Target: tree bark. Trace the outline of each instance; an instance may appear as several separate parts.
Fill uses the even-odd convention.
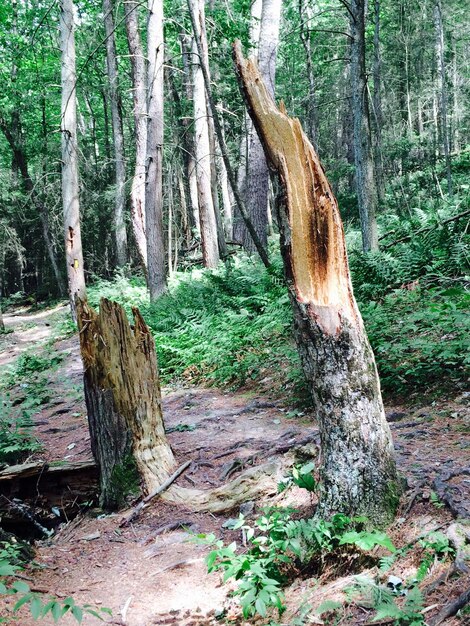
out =
[[[248,149],[248,163],[246,189],[246,202],[248,214],[254,226],[263,248],[267,249],[268,235],[268,207],[269,173],[262,145],[256,133],[252,133]],[[274,97],[275,73],[282,3],[282,0],[263,0],[261,18],[258,51],[258,59],[260,72],[267,86],[269,93]],[[243,241],[244,248],[250,252],[254,252],[256,247],[249,233],[245,229]]]
[[[322,487],[318,511],[323,517],[336,512],[366,515],[371,524],[385,524],[392,519],[398,502],[399,486],[390,431],[385,418],[375,362],[352,291],[342,225],[336,200],[314,149],[303,132],[299,120],[288,118],[283,104],[277,108],[254,62],[243,58],[239,44],[235,49],[235,60],[241,88],[271,166],[279,175],[282,191],[277,202],[277,215],[285,273],[293,309],[295,336],[304,372],[311,389],[320,429],[322,450]]]
[[[147,148],[147,115],[146,92],[146,77],[145,60],[140,36],[138,20],[138,2],[134,0],[126,0],[124,3],[126,30],[132,70],[132,84],[134,104],[135,142],[135,166],[131,189],[131,210],[132,228],[139,258],[144,271],[147,272],[147,247],[145,226],[146,222],[145,211],[145,179]]]
[[[193,121],[184,116],[182,124],[185,126],[183,130],[185,139],[187,143],[186,148],[187,161],[185,162],[187,173],[189,188],[189,195],[191,206],[192,225],[194,229],[194,237],[200,240],[201,234],[199,215],[199,210],[198,189],[196,173],[195,151],[194,142],[195,137],[194,133],[191,134],[189,126]],[[183,79],[186,93],[186,97],[194,109],[193,87],[191,65],[191,56],[192,38],[188,35],[181,33],[180,38],[183,68]]]
[[[151,334],[137,309],[133,308],[134,328],[130,326],[124,309],[116,303],[102,298],[98,314],[83,299],[78,302],[78,318],[81,353],[84,367],[84,379],[85,397],[88,414],[92,451],[100,470],[101,506],[112,509],[122,505],[127,480],[131,480],[131,468],[134,461],[147,493],[152,491],[167,478],[174,465],[173,453],[166,439],[161,408],[161,396],[154,342]]]
[[[75,297],[86,297],[80,222],[78,168],[77,137],[76,94],[76,75],[73,9],[73,0],[61,0],[60,11],[60,26],[62,61],[61,81],[62,89],[61,122],[62,157],[62,193],[64,220],[66,262],[72,318],[76,319]]]
[[[376,183],[378,200],[382,201],[384,197],[383,162],[382,147],[382,139],[383,117],[381,91],[381,84],[382,68],[380,44],[380,0],[374,0],[374,47],[373,70],[373,100],[372,100],[374,112],[373,118],[375,123],[374,144],[374,155]]]
[[[365,32],[366,0],[351,0],[350,30],[352,39],[351,48],[351,71],[354,151],[355,165],[355,181],[361,226],[363,251],[378,250],[378,240],[376,218],[377,195],[371,147],[371,139],[365,61]]]
[[[446,167],[447,185],[449,195],[453,196],[453,188],[451,166],[451,160],[449,144],[449,135],[447,113],[447,103],[448,99],[447,94],[445,65],[444,54],[444,36],[442,14],[442,9],[440,0],[436,0],[434,8],[434,16],[436,40],[436,51],[438,75],[440,124],[441,130],[441,140],[443,147]]]
[[[269,259],[265,248],[264,248],[245,207],[245,205],[237,188],[226,145],[224,139],[222,128],[216,104],[212,92],[209,75],[205,64],[201,63],[201,68],[204,80],[207,99],[212,115],[215,130],[229,179],[239,211],[250,234],[256,249],[264,265],[268,268],[270,267]],[[200,58],[204,57],[203,49],[199,35],[199,30],[197,24],[198,17],[194,11],[193,0],[188,0],[188,6],[195,36],[194,38],[197,50]]]
[[[164,108],[164,51],[163,28],[163,0],[148,0],[148,29],[147,33],[148,47],[148,71],[147,78],[148,94],[147,159],[145,204],[146,210],[147,258],[148,271],[147,279],[150,296],[150,300],[154,301],[167,290],[165,266],[165,252],[163,226],[163,170]]]
[[[216,267],[220,259],[218,246],[217,225],[211,186],[211,156],[208,120],[204,79],[202,68],[204,61],[204,55],[200,56],[198,50],[196,42],[194,39],[192,49],[193,101],[194,107],[196,176],[198,187],[198,201],[204,266],[212,268]],[[201,25],[204,21],[204,0],[190,0],[191,11],[196,18],[195,23],[196,30],[195,37],[201,38],[202,32]]]
[[[116,185],[115,198],[114,223],[117,263],[120,268],[127,264],[127,238],[124,213],[126,197],[125,184],[126,173],[124,151],[124,142],[122,118],[122,106],[119,88],[118,69],[116,48],[114,35],[113,0],[103,0],[103,7],[106,41],[107,68],[109,85],[109,96],[111,111],[114,146],[115,168],[115,181]]]
[[[311,41],[311,21],[313,17],[312,7],[309,1],[299,0],[300,37],[305,53],[306,66],[309,88],[309,92],[305,107],[306,111],[306,116],[307,134],[315,149],[318,151],[316,110],[315,85],[315,77],[313,67],[313,59]]]
[[[250,144],[252,135],[256,133],[248,112],[245,112],[244,129],[240,143],[240,160],[237,175],[237,183],[239,194],[246,203],[246,183],[248,163],[248,148]],[[250,34],[249,38],[250,46],[250,54],[256,55],[258,50],[261,16],[262,4],[262,0],[254,0],[251,4],[250,17]],[[234,216],[233,233],[234,241],[242,244],[246,228],[242,216],[235,206]]]

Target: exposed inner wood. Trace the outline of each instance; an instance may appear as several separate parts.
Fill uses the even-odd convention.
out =
[[[385,418],[375,361],[352,291],[343,229],[337,203],[314,148],[304,133],[298,120],[289,118],[282,102],[278,108],[265,86],[255,62],[243,59],[239,43],[234,46],[234,56],[241,90],[272,169],[280,178],[281,192],[277,196],[277,218],[286,280],[288,284],[294,319],[294,335],[307,382],[310,388],[320,432],[322,457],[320,498],[316,513],[325,518],[338,511],[350,515],[365,515],[371,524],[385,525],[393,519],[401,487],[397,475],[390,429]]]
[[[242,56],[240,47],[235,47],[237,69],[243,76],[243,85],[249,85],[249,91],[244,87],[246,100],[253,113],[253,120],[258,131],[264,138],[263,145],[268,152],[271,164],[279,174],[287,197],[285,203],[288,208],[289,232],[291,240],[284,243],[289,250],[292,283],[299,301],[308,305],[309,313],[318,320],[324,330],[332,334],[338,332],[341,325],[341,318],[346,317],[351,325],[362,324],[352,292],[342,223],[340,217],[337,202],[315,151],[303,132],[299,120],[288,117],[282,101],[278,108],[261,79],[255,62]]]
[[[168,477],[175,464],[172,452],[165,435],[161,405],[161,396],[154,340],[138,309],[133,309],[134,327],[130,325],[124,309],[117,303],[101,299],[99,314],[85,301],[79,301],[77,307],[79,322],[81,354],[84,366],[84,384],[93,453],[100,468],[102,496],[103,502],[112,505],[113,477],[117,468],[125,462],[126,456],[133,455],[146,492],[150,492]]]

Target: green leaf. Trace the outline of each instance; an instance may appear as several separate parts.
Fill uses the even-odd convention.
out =
[[[55,623],[57,623],[61,618],[63,614],[63,609],[60,603],[56,601],[55,601],[51,609],[51,613]]]
[[[38,596],[34,596],[34,597],[31,602],[30,607],[31,614],[34,620],[37,620],[42,614],[43,606],[41,600]]]
[[[15,574],[15,573],[19,568],[19,567],[9,564],[2,562],[4,563],[0,563],[0,576],[11,576]]]
[[[13,583],[13,584],[11,588],[17,592],[20,593],[27,593],[31,590],[28,584],[22,581],[18,580]]]
[[[73,615],[78,622],[79,623],[81,623],[83,618],[83,612],[82,608],[76,605],[74,605],[71,610]]]
[[[33,593],[28,593],[21,598],[17,601],[13,608],[13,612],[17,612],[21,607],[31,601],[33,597]]]
[[[258,597],[255,603],[255,608],[257,612],[261,617],[265,617],[266,615],[266,605],[262,598]]]
[[[330,612],[342,607],[342,603],[335,601],[330,600],[326,600],[319,605],[315,611],[316,615],[321,615],[324,613]]]
[[[393,604],[382,604],[377,607],[377,612],[372,621],[378,621],[382,620],[386,618],[398,618],[402,617],[402,611],[397,605]]]

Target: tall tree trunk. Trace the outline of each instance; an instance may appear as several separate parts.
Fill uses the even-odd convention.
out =
[[[124,214],[126,196],[125,185],[126,170],[125,166],[121,100],[119,90],[118,69],[116,49],[114,34],[113,0],[103,0],[103,7],[106,41],[107,67],[113,131],[115,164],[115,179],[116,187],[115,196],[114,225],[117,262],[119,267],[125,266],[127,262],[127,238]]]
[[[61,122],[62,154],[62,193],[64,220],[66,262],[72,316],[76,321],[76,312],[75,301],[77,297],[82,298],[86,297],[80,222],[78,168],[77,137],[75,39],[74,35],[73,0],[61,0],[60,11],[60,26],[62,61],[61,81],[62,91]]]
[[[455,36],[452,41],[452,57],[453,61],[452,70],[452,81],[453,103],[452,117],[453,127],[453,149],[455,153],[460,154],[461,145],[460,134],[461,113],[460,108],[460,89],[458,68],[457,61],[457,50]]]
[[[199,215],[199,210],[198,189],[196,173],[195,148],[194,143],[195,136],[191,132],[189,126],[193,122],[186,117],[182,117],[182,122],[184,126],[183,130],[186,143],[186,148],[185,153],[187,157],[185,163],[189,188],[189,195],[191,207],[191,223],[194,230],[194,235],[197,239],[201,237],[201,233]],[[192,46],[192,38],[188,35],[181,33],[180,39],[183,67],[183,77],[186,96],[187,100],[191,103],[194,111],[192,65],[192,54],[191,50]]]
[[[270,264],[268,255],[247,212],[244,202],[236,186],[235,178],[228,154],[227,147],[224,139],[223,130],[215,100],[213,96],[209,74],[205,63],[200,63],[204,81],[207,100],[212,116],[215,130],[226,169],[228,178],[233,190],[234,196],[238,209],[251,236],[256,249],[264,265],[269,268]],[[204,52],[202,43],[199,34],[200,30],[198,27],[197,15],[194,10],[193,0],[187,0],[187,2],[193,27],[195,44],[200,59],[204,59]]]
[[[154,342],[151,334],[138,310],[133,308],[134,324],[131,328],[124,309],[116,303],[102,298],[98,314],[83,300],[79,301],[78,318],[81,353],[84,367],[84,385],[90,432],[92,451],[100,470],[101,505],[112,510],[124,504],[125,489],[132,480],[132,468],[136,466],[144,485],[145,492],[150,492],[167,478],[174,465],[173,454],[166,438],[162,416],[160,387]]]
[[[217,156],[217,167],[221,190],[222,200],[224,212],[223,216],[224,218],[224,226],[226,235],[229,241],[232,241],[233,231],[233,212],[232,208],[233,204],[233,194],[229,184],[227,170],[222,157],[219,152]]]
[[[139,31],[138,14],[139,3],[134,0],[125,0],[124,5],[127,37],[131,63],[134,106],[135,141],[135,166],[131,189],[131,209],[132,229],[140,261],[145,271],[147,267],[147,248],[145,226],[146,222],[145,211],[145,181],[147,146],[147,114],[146,91],[146,77],[145,60]]]
[[[254,62],[243,59],[239,45],[235,49],[235,59],[242,89],[251,115],[271,164],[279,175],[282,191],[278,200],[277,208],[284,268],[294,315],[295,336],[303,368],[311,389],[320,429],[323,464],[321,469],[322,485],[318,514],[328,516],[337,512],[366,515],[370,523],[384,525],[392,520],[398,502],[399,488],[390,430],[385,418],[375,362],[352,291],[343,230],[337,203],[315,151],[303,131],[299,122],[288,117],[283,106],[277,108]]]
[[[257,135],[252,133],[248,149],[248,162],[246,196],[247,210],[263,247],[267,249],[268,233],[268,210],[269,173],[262,145]],[[258,60],[261,75],[265,81],[269,92],[274,95],[276,61],[282,4],[282,0],[263,0],[258,50]],[[245,231],[243,243],[246,250],[252,253],[256,248],[249,233]]]
[[[195,144],[196,172],[198,187],[198,193],[199,213],[204,263],[205,267],[216,267],[220,259],[219,255],[216,218],[212,195],[211,182],[211,155],[209,134],[208,115],[203,71],[201,66],[205,59],[199,56],[197,45],[194,39],[192,49],[193,92],[194,110]],[[195,36],[201,37],[202,32],[201,25],[205,21],[204,0],[190,0],[191,11],[196,18],[195,24],[198,30]]]
[[[305,53],[306,66],[309,89],[308,97],[305,105],[306,115],[307,133],[315,148],[318,149],[317,140],[317,129],[316,111],[315,107],[316,103],[315,91],[316,93],[311,42],[311,23],[313,16],[312,8],[308,0],[299,0],[300,36]]]
[[[184,215],[186,220],[185,235],[191,235],[190,228],[194,228],[196,233],[200,233],[199,226],[197,191],[197,183],[195,178],[192,134],[189,128],[189,118],[184,115],[182,101],[176,83],[174,73],[170,62],[166,73],[170,90],[176,123],[176,129],[178,145],[181,156],[181,160],[185,176],[178,175],[178,179],[183,183],[183,187],[181,191],[181,198],[185,205]],[[192,100],[192,92],[186,85],[186,91],[188,95],[188,100]],[[181,40],[181,46],[183,53],[183,58],[187,57],[183,44]],[[184,75],[186,79],[187,64],[185,60]],[[187,205],[188,200],[191,208],[190,212],[188,212]],[[191,241],[187,240],[188,246]]]
[[[237,182],[239,193],[246,203],[246,187],[248,163],[248,148],[251,142],[251,138],[256,132],[248,112],[245,112],[244,129],[240,142],[240,160],[237,175]],[[253,0],[251,4],[250,23],[250,53],[256,56],[258,51],[262,5],[262,0]],[[234,216],[233,231],[234,242],[243,243],[246,229],[243,218],[235,206]]]
[[[365,53],[365,8],[366,0],[351,0],[350,30],[352,39],[351,48],[351,69],[354,151],[356,172],[355,180],[361,226],[363,249],[369,251],[378,249],[378,240],[376,218],[377,195],[371,147],[371,138],[366,76]]]
[[[382,145],[383,112],[382,109],[381,84],[382,65],[381,61],[380,38],[380,0],[374,0],[374,47],[373,70],[373,84],[374,88],[372,101],[374,112],[373,118],[375,123],[374,144],[374,154],[376,181],[378,200],[382,201],[384,197],[383,162]]]
[[[452,197],[453,189],[451,167],[451,159],[449,145],[449,136],[447,114],[447,95],[446,78],[444,54],[444,36],[442,14],[442,9],[440,0],[435,0],[434,12],[434,16],[436,40],[436,52],[438,76],[440,125],[441,133],[441,140],[443,145],[445,160],[448,192]]]
[[[147,168],[146,177],[146,193],[145,197],[147,246],[148,284],[151,302],[155,300],[166,291],[167,286],[166,282],[163,219],[163,175],[164,103],[164,52],[163,29],[163,0],[148,0],[148,29],[147,33],[148,47],[148,74],[147,78],[148,94]]]

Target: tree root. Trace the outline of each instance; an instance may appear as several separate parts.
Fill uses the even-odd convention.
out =
[[[468,588],[455,600],[449,603],[443,607],[439,613],[428,621],[429,626],[438,626],[448,618],[453,616],[463,607],[470,602],[470,588]]]

